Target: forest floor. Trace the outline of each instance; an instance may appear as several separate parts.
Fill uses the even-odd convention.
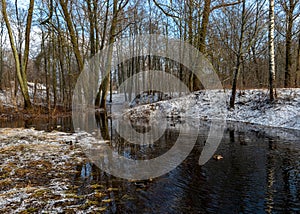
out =
[[[38,131],[31,129],[13,128],[4,128],[0,130],[0,210],[4,213],[39,213],[42,211],[49,211],[52,213],[98,213],[106,210],[106,205],[112,201],[109,197],[111,192],[117,190],[110,188],[105,188],[104,186],[91,182],[86,186],[80,195],[80,189],[82,185],[86,185],[83,171],[83,167],[88,161],[80,144],[83,143],[85,145],[95,141],[88,133],[76,133],[50,132]]]
[[[49,109],[47,106],[46,96],[46,89],[43,85],[38,83],[35,88],[34,83],[29,82],[28,85],[29,93],[30,97],[35,97],[32,100],[32,109],[24,110],[23,105],[23,99],[20,90],[18,92],[16,96],[14,96],[14,88],[3,88],[0,92],[0,120],[20,120],[24,119],[25,120],[35,118],[53,118],[67,116],[71,116],[71,110],[66,109],[59,105],[54,108]],[[14,85],[13,81],[10,85]],[[50,101],[53,103],[53,100]]]

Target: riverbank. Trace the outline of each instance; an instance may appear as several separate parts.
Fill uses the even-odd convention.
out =
[[[84,190],[90,193],[79,193],[81,187],[85,182],[84,175],[91,176],[83,166],[89,163],[88,159],[85,157],[84,152],[80,146],[80,143],[89,143],[94,141],[90,134],[84,133],[71,134],[54,131],[50,133],[31,129],[14,129],[6,128],[0,130],[0,153],[1,157],[0,178],[0,210],[5,213],[34,213],[42,211],[50,211],[55,213],[68,212],[84,213],[99,212],[106,210],[106,205],[110,202],[109,195],[113,190],[91,182],[89,185],[84,187]]]
[[[268,90],[264,89],[242,90],[237,92],[235,108],[233,109],[228,109],[228,102],[230,98],[230,90],[208,90],[198,91],[186,96],[174,99],[136,107],[128,110],[125,114],[125,116],[132,120],[136,120],[140,118],[155,117],[155,115],[163,115],[170,118],[198,118],[202,120],[224,120],[234,122],[240,122],[268,127],[275,127],[280,128],[300,130],[300,89],[293,88],[289,89],[277,89],[277,99],[273,102],[269,102]]]

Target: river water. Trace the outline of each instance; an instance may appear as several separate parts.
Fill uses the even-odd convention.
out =
[[[201,125],[200,130],[196,137],[197,141],[191,153],[178,167],[166,174],[152,180],[135,182],[112,176],[101,170],[91,162],[76,166],[79,172],[71,178],[74,186],[78,186],[76,195],[87,195],[93,190],[89,187],[96,184],[112,191],[107,196],[110,202],[101,205],[106,207],[106,213],[300,213],[300,139],[288,139],[273,137],[264,132],[257,130],[238,129],[233,126],[226,127],[223,138],[216,152],[224,157],[220,160],[211,159],[203,166],[198,165],[199,156],[205,144],[209,129],[209,124]],[[179,123],[169,123],[169,127],[158,141],[150,145],[141,147],[129,145],[110,127],[109,133],[113,141],[112,148],[117,152],[141,159],[158,156],[162,154],[172,147],[178,136]],[[33,126],[39,129],[57,128],[65,131],[72,130],[71,118],[64,118],[46,122],[33,121],[26,126]],[[195,138],[195,133],[185,133],[185,141]],[[23,126],[23,122],[9,126]],[[8,126],[6,123],[0,126]]]

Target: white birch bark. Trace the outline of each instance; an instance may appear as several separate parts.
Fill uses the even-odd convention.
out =
[[[274,27],[275,23],[274,18],[274,0],[270,0],[269,5],[269,84],[270,96],[270,100],[272,101],[274,100],[275,90],[274,86],[275,78],[275,58],[274,39]]]

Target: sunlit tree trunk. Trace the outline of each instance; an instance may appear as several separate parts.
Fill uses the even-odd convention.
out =
[[[2,2],[2,13],[7,29],[11,46],[13,54],[15,61],[16,72],[19,83],[24,100],[24,108],[26,109],[30,109],[31,107],[31,103],[28,91],[27,80],[27,66],[29,53],[30,35],[34,5],[34,0],[30,0],[29,5],[27,18],[26,22],[25,39],[25,44],[23,58],[21,59],[20,60],[19,55],[16,47],[14,38],[13,33],[10,22],[8,18],[6,3],[6,0],[1,0]]]
[[[68,1],[66,0],[59,0],[60,4],[62,8],[65,20],[67,24],[68,30],[71,38],[71,42],[74,50],[74,52],[80,72],[83,70],[84,65],[83,60],[79,47],[77,37],[72,20],[68,8]]]
[[[107,24],[108,20],[109,10],[110,0],[107,0],[106,4],[106,8],[104,24],[101,37],[102,37],[100,47],[100,51],[104,48],[106,35],[107,28]],[[98,92],[95,99],[95,106],[99,106],[100,108],[101,97],[102,87],[102,85],[103,87],[102,82],[99,87]]]
[[[209,21],[210,12],[211,8],[211,0],[205,0],[204,5],[204,10],[203,10],[201,26],[199,38],[199,51],[203,53],[205,52],[205,46],[206,48],[205,41],[206,36],[207,32],[207,29]]]
[[[101,84],[102,84],[102,91],[100,104],[100,108],[106,109],[106,99],[109,87],[110,79],[111,71],[110,73],[111,68],[112,54],[113,49],[110,45],[108,52],[108,54],[106,62],[106,75],[104,79]],[[111,45],[113,44],[115,40],[115,36],[117,24],[117,4],[117,0],[114,0],[113,3],[113,14],[110,32],[109,36],[109,40],[108,44]]]
[[[58,70],[57,64],[56,47],[56,45],[55,45],[57,41],[58,40],[54,39],[54,32],[51,32],[50,37],[51,37],[52,45],[51,49],[52,61],[52,82],[53,100],[53,106],[54,110],[56,108],[57,100],[57,68]]]
[[[274,40],[274,27],[275,23],[274,18],[274,0],[270,0],[269,5],[269,84],[270,96],[270,100],[273,101],[274,99],[275,94],[274,90],[275,76],[275,59]]]

